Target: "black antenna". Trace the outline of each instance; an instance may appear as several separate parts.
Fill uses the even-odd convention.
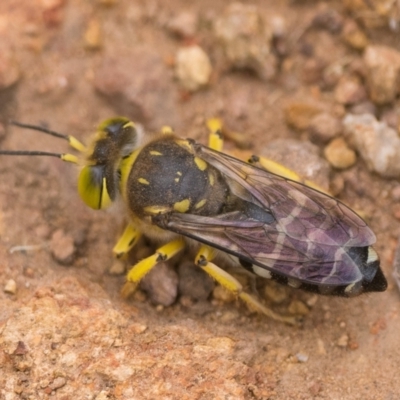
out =
[[[40,151],[22,151],[4,150],[0,150],[0,155],[7,155],[26,156],[49,156],[53,157],[62,158],[64,154],[60,153],[56,153]]]
[[[60,138],[66,140],[72,148],[82,153],[86,151],[85,145],[81,143],[78,139],[71,135],[65,135],[46,128],[40,126],[22,123],[12,120],[8,121],[12,125],[44,133],[54,137]],[[58,157],[64,159],[62,154],[55,155],[55,153],[51,153],[36,151],[24,151],[20,152],[16,151],[0,151],[0,154],[5,155],[22,155],[53,156]]]
[[[65,135],[40,126],[22,123],[16,121],[11,120],[9,123],[16,126],[23,128],[37,131],[56,137],[61,138],[65,140],[70,141],[70,137],[69,135]]]

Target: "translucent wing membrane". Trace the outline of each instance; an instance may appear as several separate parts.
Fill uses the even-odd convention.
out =
[[[354,255],[354,248],[359,248],[361,253],[368,252],[368,246],[375,242],[375,236],[360,217],[339,201],[296,182],[292,182],[200,145],[194,144],[196,155],[205,160],[224,174],[233,192],[247,202],[258,205],[273,217],[260,221],[252,217],[244,210],[230,212],[213,217],[176,213],[154,217],[155,223],[165,229],[171,230],[218,248],[241,259],[271,272],[312,285],[346,286],[362,281],[364,277],[363,269],[366,260]]]
[[[290,237],[333,246],[367,246],[375,243],[376,237],[363,220],[353,211],[337,200],[299,183],[287,180],[233,158],[197,144],[196,149],[203,158],[229,178],[244,187],[249,194],[260,203],[263,208],[269,210],[275,217],[281,230]]]

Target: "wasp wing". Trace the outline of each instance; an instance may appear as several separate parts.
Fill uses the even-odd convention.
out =
[[[304,283],[340,286],[359,282],[363,279],[362,262],[359,257],[355,257],[351,249],[367,247],[375,242],[375,236],[362,219],[346,206],[337,200],[299,183],[293,182],[196,143],[193,147],[196,155],[209,163],[223,174],[232,192],[246,202],[256,205],[267,212],[271,217],[267,222],[254,219],[244,210],[238,210],[212,217],[179,213],[173,213],[154,218],[154,222],[162,228],[174,231],[220,249],[250,263],[282,276],[299,280]]]

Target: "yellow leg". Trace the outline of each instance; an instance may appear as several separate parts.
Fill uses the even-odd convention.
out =
[[[282,316],[275,313],[249,294],[243,291],[242,285],[233,277],[228,273],[216,265],[210,262],[215,256],[215,250],[207,245],[202,245],[195,259],[195,263],[206,272],[222,286],[233,293],[244,301],[248,305],[251,310],[261,313],[275,320],[293,325],[297,323],[297,321],[295,317]]]
[[[252,156],[249,163],[260,167],[270,172],[291,180],[304,184],[312,188],[329,195],[329,192],[322,188],[320,186],[309,180],[305,179],[290,169],[276,162],[264,157],[258,156]],[[217,118],[214,118],[207,120],[207,126],[210,132],[209,135],[209,147],[218,151],[222,151],[223,143],[222,134],[223,128],[223,124],[221,120]]]
[[[139,231],[130,224],[128,224],[123,233],[114,247],[113,250],[114,255],[118,258],[120,258],[129,252],[136,244],[141,235]]]
[[[222,121],[217,118],[212,118],[207,121],[207,126],[210,132],[209,135],[209,147],[214,150],[218,151],[222,151],[223,146],[222,131]]]
[[[161,129],[161,133],[166,135],[167,134],[173,134],[174,132],[172,128],[173,127],[167,126],[163,126]]]
[[[179,239],[174,240],[157,249],[153,255],[146,258],[142,260],[135,265],[131,268],[127,275],[127,281],[122,289],[122,296],[126,298],[128,297],[136,290],[137,286],[141,280],[157,263],[161,261],[165,261],[171,258],[179,252],[185,247],[185,243],[183,239],[179,237]]]
[[[264,157],[258,156],[253,156],[248,162],[252,164],[262,168],[270,172],[291,180],[304,184],[323,193],[330,195],[327,191],[318,185],[311,181],[303,178],[295,172],[288,168],[276,162]]]

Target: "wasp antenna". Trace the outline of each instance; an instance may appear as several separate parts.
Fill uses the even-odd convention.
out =
[[[40,151],[28,151],[0,150],[0,155],[19,156],[44,156],[55,157],[67,162],[78,164],[78,157],[72,154],[64,153],[56,153]]]
[[[80,152],[82,152],[86,151],[86,146],[81,143],[78,139],[71,135],[65,135],[55,131],[46,128],[41,126],[22,123],[17,121],[11,120],[10,119],[9,123],[16,126],[27,129],[33,130],[47,134],[51,136],[63,139],[68,141],[69,145],[76,150]]]
[[[12,120],[10,120],[9,123],[16,126],[27,129],[38,131],[56,137],[64,139],[68,141],[69,140],[68,135],[65,135],[51,130],[41,126],[37,125],[27,124]]]

